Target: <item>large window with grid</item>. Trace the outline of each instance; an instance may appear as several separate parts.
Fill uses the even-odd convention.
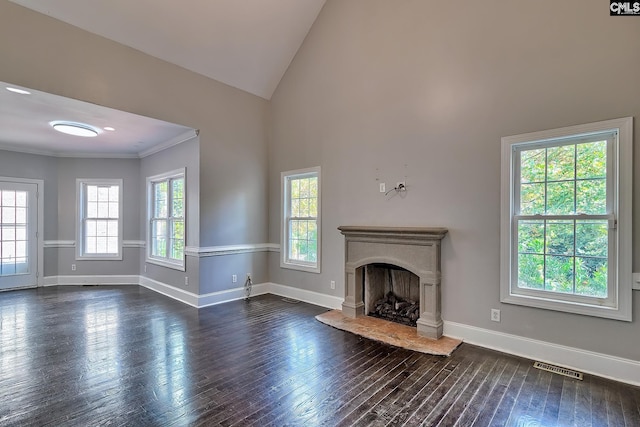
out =
[[[122,179],[88,180],[78,178],[77,183],[78,216],[79,222],[77,226],[77,259],[122,259],[122,215],[123,209],[122,200]]]
[[[177,269],[184,270],[185,226],[185,208],[186,198],[185,169],[181,169],[147,179],[148,202],[148,218],[147,261]]]
[[[629,121],[620,120],[517,136],[503,139],[503,179],[508,180],[503,187],[503,268],[502,301],[579,313],[629,320],[631,292],[630,225],[631,168],[626,157],[631,149]]]
[[[281,267],[320,273],[321,238],[320,221],[321,206],[320,189],[320,168],[316,167],[297,171],[283,172],[281,176],[282,183],[283,209],[283,233]]]

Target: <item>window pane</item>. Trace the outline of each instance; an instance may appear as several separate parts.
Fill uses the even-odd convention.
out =
[[[551,147],[547,149],[547,181],[567,180],[571,180],[575,179],[575,145],[564,145],[566,146]]]
[[[521,184],[521,193],[520,197],[521,201],[520,206],[520,213],[525,215],[544,214],[545,198],[544,200],[545,191],[545,187],[543,183],[541,184]]]
[[[574,193],[574,181],[565,182],[547,183],[547,206],[546,213],[554,215],[562,215],[574,213],[574,202],[575,198]]]
[[[576,221],[576,254],[587,256],[602,257],[606,258],[608,255],[608,224],[606,220],[592,220],[588,221]]]
[[[13,207],[2,207],[2,223],[7,224],[15,224],[15,208]]]
[[[16,227],[12,225],[10,226],[3,226],[0,230],[1,234],[0,236],[0,240],[6,241],[13,240],[25,240],[24,238],[18,239],[17,238],[16,228],[21,229],[25,228],[23,227],[25,226],[17,227]]]
[[[292,179],[291,182],[291,199],[295,199],[300,197],[300,181],[297,179]]]
[[[545,180],[545,149],[522,151],[520,156],[521,162],[521,183],[542,182]]]
[[[184,214],[184,179],[180,178],[181,179],[175,179],[171,181],[172,185],[172,210],[171,215],[175,217],[182,217]]]
[[[593,214],[607,214],[606,199],[606,179],[593,179],[595,180],[576,181],[577,192],[576,196],[577,210],[578,213]]]
[[[16,206],[15,193],[15,191],[4,190],[3,192],[2,190],[2,196],[1,198],[2,202],[2,206],[9,207]]]
[[[607,145],[606,141],[599,141],[601,142],[587,143],[577,145],[577,178],[602,178],[606,177],[606,165],[607,161],[606,157]]]
[[[557,292],[569,293],[573,293],[573,279],[574,275],[573,266],[574,257],[562,256],[545,256],[545,290]]]
[[[299,197],[302,198],[307,198],[309,195],[309,179],[299,179],[300,187],[300,193]]]
[[[541,221],[522,221],[518,223],[518,249],[519,253],[527,253],[544,254],[544,221],[540,220]]]
[[[518,287],[534,289],[544,289],[544,255],[524,254],[518,254]]]
[[[16,194],[16,206],[21,207],[27,207],[27,192],[21,191],[17,191]]]
[[[101,202],[108,202],[109,198],[109,187],[102,186],[98,186],[98,201]]]
[[[86,249],[85,247],[86,253],[94,254],[97,253],[96,237],[87,237],[85,241]]]
[[[309,200],[307,199],[300,199],[300,211],[299,213],[300,217],[308,217],[309,215]]]
[[[546,230],[546,254],[569,255],[574,255],[574,225],[572,220],[566,221],[547,221]]]
[[[88,237],[93,236],[91,237],[95,237],[97,234],[97,221],[95,220],[87,220],[85,223],[85,235]]]
[[[167,181],[156,183],[154,185],[154,217],[159,218],[167,218]]]
[[[87,218],[97,218],[97,214],[98,210],[97,202],[88,202],[87,207]]]
[[[310,178],[310,185],[309,196],[314,199],[317,198],[318,194],[318,181],[317,177],[312,177],[314,178]]]
[[[18,240],[27,240],[27,226],[16,226],[15,231],[15,239]]]
[[[607,287],[608,281],[607,258],[590,258],[576,257],[576,294],[595,297],[606,298],[608,293]]]
[[[117,202],[109,202],[108,208],[109,210],[108,218],[118,218],[119,216],[119,207]]]
[[[88,185],[86,186],[87,196],[87,200],[95,202],[97,202],[98,197],[97,194],[97,186],[93,185]]]
[[[96,240],[96,252],[99,253],[107,253],[107,238],[105,237],[97,237]]]
[[[107,218],[109,213],[108,204],[108,202],[100,202],[96,205],[98,205],[98,217],[101,218]]]
[[[103,220],[99,220],[97,221],[96,222],[96,236],[106,236],[107,234],[107,221]]]
[[[119,186],[114,186],[116,185],[109,187],[109,193],[108,200],[111,202],[116,202],[116,204],[119,200]]]
[[[111,237],[107,237],[107,252],[113,254],[117,254],[118,252],[118,239],[119,238],[110,236]]]

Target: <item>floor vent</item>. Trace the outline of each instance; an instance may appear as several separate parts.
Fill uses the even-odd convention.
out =
[[[536,368],[550,372],[555,373],[579,380],[583,380],[583,373],[573,370],[553,365],[541,362],[536,361],[533,366]]]
[[[284,297],[286,298],[282,298],[282,301],[289,303],[296,304],[300,302],[301,301],[290,298]]]

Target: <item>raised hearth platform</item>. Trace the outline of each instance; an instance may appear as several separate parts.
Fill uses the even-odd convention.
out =
[[[316,319],[325,324],[370,339],[398,347],[433,355],[449,356],[463,341],[443,336],[436,340],[424,337],[417,334],[416,328],[368,316],[364,316],[355,318],[346,317],[338,310],[333,310],[316,316]]]

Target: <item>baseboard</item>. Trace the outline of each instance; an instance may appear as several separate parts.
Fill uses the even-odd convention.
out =
[[[178,288],[155,280],[144,276],[139,276],[139,285],[146,288],[154,291],[166,296],[184,303],[193,307],[199,308],[199,297],[197,294],[187,291]]]
[[[640,362],[608,355],[527,338],[457,323],[444,321],[444,334],[450,337],[461,339],[465,342],[476,345],[523,357],[574,369],[587,373],[638,386],[640,386]]]
[[[43,278],[43,286],[68,286],[97,285],[139,285],[139,275],[74,275],[72,276],[48,276]]]
[[[638,386],[640,386],[640,362],[608,355],[503,333],[453,322],[444,321],[444,334],[450,337],[461,339],[468,343],[527,358],[541,361],[578,370],[587,373]],[[202,308],[244,298],[244,287],[236,288],[200,295],[142,276],[133,275],[127,276],[106,276],[52,276],[44,278],[44,286],[85,285],[89,284],[110,285],[122,285],[139,284],[139,285],[196,308]],[[253,284],[251,296],[255,296],[269,293],[298,300],[331,309],[341,309],[343,298],[273,283]]]
[[[310,291],[274,283],[268,283],[268,292],[273,294],[298,300],[320,306],[332,309],[341,309],[342,307],[343,298],[319,293],[318,292]]]

